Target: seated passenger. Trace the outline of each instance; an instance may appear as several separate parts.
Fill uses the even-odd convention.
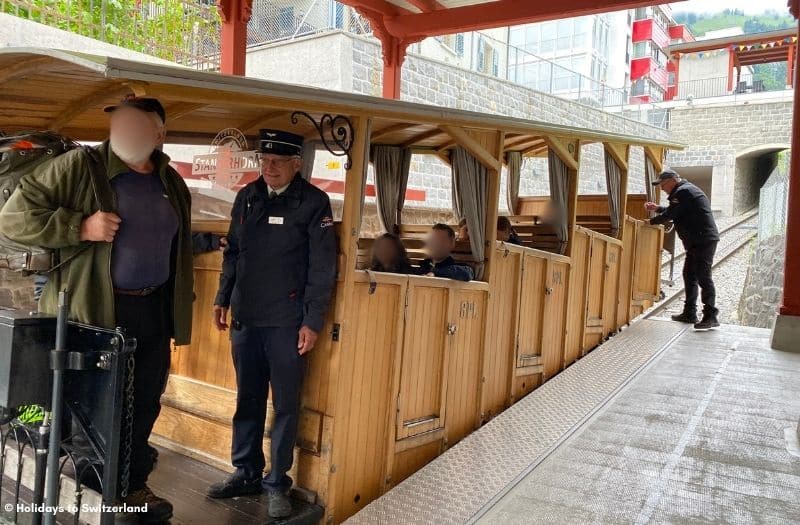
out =
[[[455,246],[455,232],[450,226],[443,224],[435,224],[432,229],[426,241],[426,247],[429,257],[423,261],[416,273],[420,275],[432,276],[464,281],[471,281],[474,277],[473,269],[468,266],[456,263],[451,254]]]
[[[373,244],[370,268],[372,271],[405,274],[412,273],[412,268],[405,248],[398,236],[392,234],[386,233],[377,238]]]
[[[458,233],[455,239],[459,242],[466,242],[470,240],[468,227],[466,218],[461,218],[458,224]]]
[[[513,228],[509,219],[505,216],[498,216],[497,223],[497,239],[508,244],[521,245],[523,243]]]

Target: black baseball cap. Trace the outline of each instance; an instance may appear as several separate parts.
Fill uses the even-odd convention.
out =
[[[259,129],[259,148],[260,152],[286,156],[298,156],[302,153],[304,137],[302,136],[281,130],[273,129]]]
[[[662,171],[661,172],[656,180],[652,182],[652,185],[655,186],[659,185],[666,180],[672,179],[680,177],[678,173],[671,169],[667,168]]]
[[[104,111],[108,113],[112,112],[121,107],[130,107],[138,109],[145,112],[156,113],[161,119],[164,124],[166,121],[166,114],[162,105],[157,99],[145,97],[127,96],[115,105],[105,106]]]

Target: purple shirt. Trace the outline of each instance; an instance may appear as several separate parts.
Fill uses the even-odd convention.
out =
[[[116,194],[117,204],[117,212],[122,221],[113,243],[111,258],[111,274],[114,287],[127,290],[135,290],[164,284],[170,277],[170,267],[172,243],[179,226],[177,214],[170,202],[158,173],[143,174],[132,172],[120,174],[111,179],[111,185]]]

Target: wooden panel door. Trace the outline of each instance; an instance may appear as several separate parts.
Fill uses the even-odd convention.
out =
[[[585,327],[586,303],[587,295],[590,237],[581,229],[575,227],[572,247],[570,277],[568,285],[568,307],[566,329],[566,340],[564,358],[564,366],[568,366],[580,357],[582,350]]]
[[[539,256],[524,254],[521,285],[517,343],[516,366],[520,368],[533,367],[541,364],[543,315],[545,306],[545,286],[548,258]]]
[[[445,424],[448,447],[452,445],[476,429],[480,423],[480,389],[481,379],[487,292],[482,290],[452,289],[450,293],[448,340],[449,339],[446,392],[447,417]]]
[[[630,323],[632,316],[632,307],[631,309],[633,278],[633,269],[635,250],[636,226],[637,221],[627,216],[622,238],[623,244],[620,266],[619,291],[617,310],[617,321],[620,326]]]
[[[618,300],[619,296],[620,265],[622,254],[622,247],[617,243],[610,241],[606,241],[605,262],[605,270],[603,294],[603,333],[604,337],[616,331],[620,327],[617,317]]]
[[[423,283],[424,278],[411,278],[408,283],[405,332],[401,363],[397,416],[397,439],[401,439],[442,427],[444,420],[445,369],[447,361],[446,353],[448,340],[449,291],[446,287]]]
[[[582,349],[585,352],[597,345],[602,338],[603,328],[603,300],[606,269],[606,249],[607,243],[602,239],[592,235],[589,242],[590,248],[588,270],[588,282],[586,290],[586,311],[584,341]]]
[[[558,373],[564,366],[563,362],[566,326],[566,320],[570,263],[566,261],[557,261],[553,259],[549,259],[547,264],[545,290],[545,295],[541,345],[542,351],[543,380],[546,380]]]
[[[506,249],[498,249],[491,274],[489,286],[492,291],[488,299],[486,311],[485,348],[483,363],[483,378],[481,412],[484,421],[492,418],[508,406],[510,402],[510,380],[516,357],[516,335],[518,315],[518,296],[520,292],[520,276],[523,256],[521,251],[513,251]]]

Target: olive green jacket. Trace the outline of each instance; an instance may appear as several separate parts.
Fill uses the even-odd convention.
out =
[[[80,242],[81,220],[99,210],[91,182],[89,159],[81,149],[75,149],[43,164],[33,172],[24,176],[19,185],[0,212],[0,233],[17,242],[56,250],[61,262],[80,251],[77,256],[51,274],[40,301],[39,308],[43,313],[56,314],[59,290],[70,291],[70,319],[105,328],[115,328],[114,294],[111,276],[111,254],[113,243],[94,242],[86,249],[88,241]],[[171,258],[173,264],[169,286],[175,291],[171,296],[173,316],[173,335],[176,345],[189,344],[191,335],[193,290],[191,223],[191,196],[185,183],[169,164],[169,157],[157,150],[153,159],[169,199],[179,218],[179,227]],[[109,181],[119,174],[130,171],[129,167],[114,154],[107,141],[96,148],[104,160]],[[111,211],[116,211],[116,198],[103,206],[111,206]],[[106,186],[106,195],[114,193]]]

